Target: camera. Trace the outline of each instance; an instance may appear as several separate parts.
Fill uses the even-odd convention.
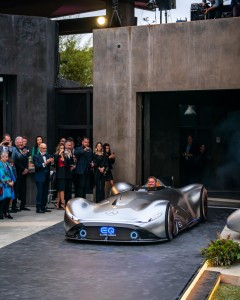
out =
[[[5,146],[8,146],[9,144],[9,142],[3,142],[4,147]]]

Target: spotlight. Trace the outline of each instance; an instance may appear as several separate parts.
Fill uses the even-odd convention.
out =
[[[103,16],[101,16],[97,18],[97,23],[101,26],[102,26],[106,24],[106,18]]]
[[[154,9],[158,6],[157,5],[155,0],[148,0],[147,3],[147,7],[150,9]]]

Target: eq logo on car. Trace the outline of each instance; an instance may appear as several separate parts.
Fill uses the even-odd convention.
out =
[[[104,226],[102,227],[100,227],[100,236],[116,236],[116,229],[114,227]]]

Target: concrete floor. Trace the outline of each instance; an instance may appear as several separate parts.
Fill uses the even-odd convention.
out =
[[[133,300],[137,299],[158,300],[166,300],[177,299],[187,282],[202,263],[202,258],[199,251],[202,247],[206,247],[210,240],[216,238],[216,234],[224,228],[226,218],[233,210],[214,208],[209,208],[209,221],[198,225],[182,233],[170,242],[132,246],[122,244],[80,243],[65,240],[63,224],[64,211],[54,210],[50,213],[36,214],[34,207],[31,211],[24,211],[13,214],[14,220],[1,220],[0,227],[0,241],[1,245],[0,254],[0,291],[1,299],[6,298],[12,300],[21,299],[64,299]]]
[[[51,226],[60,222],[63,221],[64,211],[60,210],[53,209],[51,213],[37,214],[35,207],[31,207],[31,211],[23,211],[12,214],[13,219],[8,219],[0,220],[0,248],[1,248],[31,235]]]

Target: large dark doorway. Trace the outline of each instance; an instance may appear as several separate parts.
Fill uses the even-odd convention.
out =
[[[143,96],[143,150],[143,173],[142,181],[144,183],[149,175],[153,175],[157,177],[165,177],[174,176],[176,182],[174,183],[178,184],[179,176],[178,158],[179,154],[179,118],[177,101],[173,104],[171,100],[172,96],[170,93],[148,93]]]
[[[158,176],[174,175],[175,181],[175,185],[179,186],[183,185],[183,175],[184,171],[181,164],[182,153],[188,134],[193,135],[194,140],[197,145],[205,144],[207,153],[207,164],[202,181],[210,190],[223,191],[236,191],[240,190],[240,181],[239,177],[240,167],[240,157],[239,153],[240,145],[240,102],[237,102],[240,92],[239,90],[221,90],[216,91],[195,91],[146,93],[143,97],[143,181],[150,174]],[[189,105],[193,106],[194,110],[197,114],[185,114]],[[220,103],[220,99],[226,99],[225,103]]]
[[[72,137],[75,141],[76,144],[78,139],[85,136],[89,137],[92,146],[92,141],[93,131],[92,133],[93,125],[93,104],[92,89],[68,89],[70,90],[64,89],[66,90],[58,90],[56,102],[56,119],[57,123],[56,128],[57,132],[56,133],[57,141],[59,141],[61,137],[66,137],[64,138]]]

